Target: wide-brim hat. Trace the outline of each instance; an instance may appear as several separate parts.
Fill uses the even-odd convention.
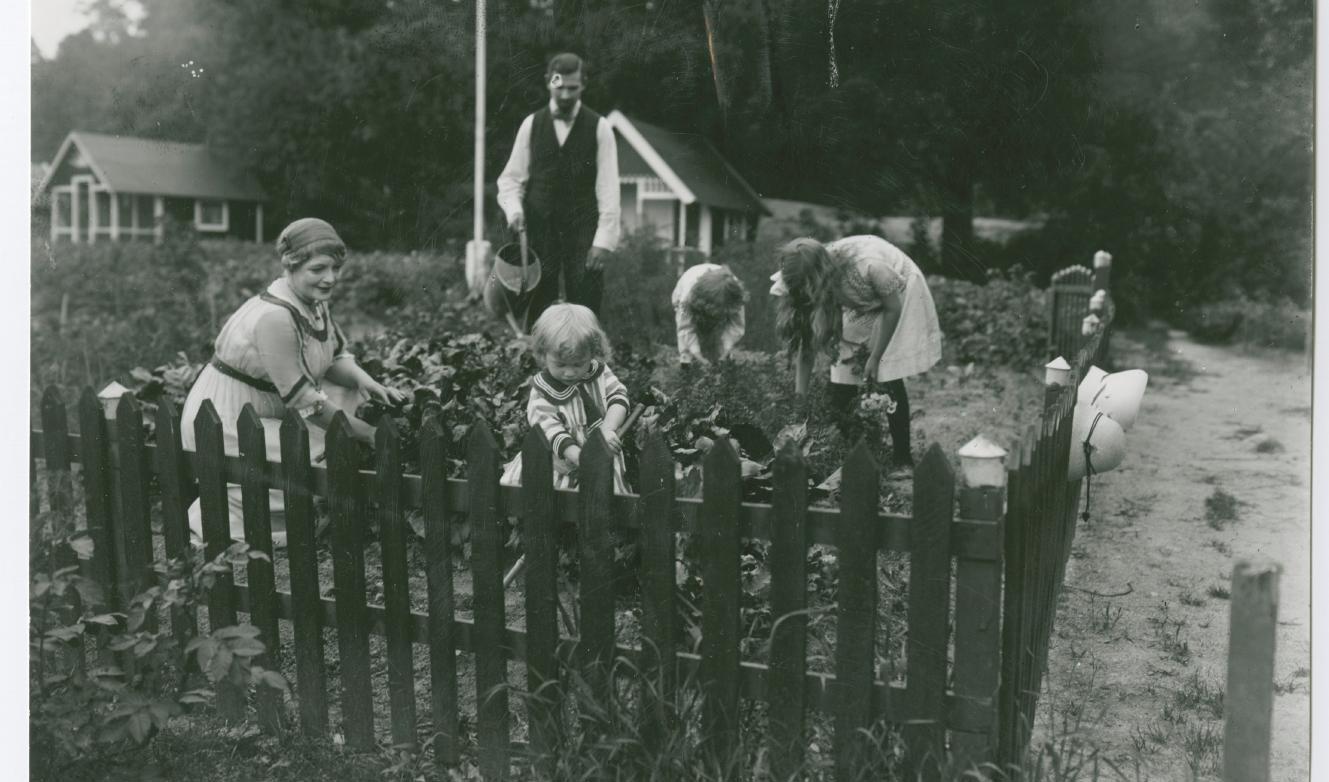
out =
[[[1087,402],[1105,413],[1122,427],[1123,431],[1129,431],[1136,421],[1147,385],[1149,375],[1143,370],[1135,369],[1110,374],[1105,377],[1097,390]]]
[[[1079,481],[1091,470],[1094,475],[1112,470],[1121,464],[1125,455],[1125,436],[1122,427],[1102,411],[1087,404],[1077,404],[1074,413],[1071,449],[1068,470],[1068,480]]]
[[[1108,373],[1096,366],[1091,365],[1085,371],[1077,390],[1077,402],[1088,402],[1098,390]]]

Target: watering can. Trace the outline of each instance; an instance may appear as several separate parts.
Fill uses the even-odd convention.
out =
[[[542,267],[538,256],[529,248],[527,234],[524,228],[520,233],[518,244],[509,243],[500,248],[495,255],[493,268],[486,282],[483,296],[486,306],[493,315],[505,318],[518,338],[526,335],[525,321],[534,297],[534,292],[541,279]]]

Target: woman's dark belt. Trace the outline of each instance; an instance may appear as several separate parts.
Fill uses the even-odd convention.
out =
[[[212,366],[224,375],[250,386],[258,390],[275,394],[279,391],[274,384],[268,381],[253,377],[233,367],[214,355],[210,362]]]

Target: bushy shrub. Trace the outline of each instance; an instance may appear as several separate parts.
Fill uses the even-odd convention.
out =
[[[1305,349],[1310,312],[1304,310],[1288,299],[1260,300],[1239,294],[1219,301],[1193,306],[1183,311],[1182,324],[1197,341],[1219,344],[1237,343],[1256,348],[1299,350]]]
[[[92,245],[33,241],[31,279],[31,387],[36,397],[47,384],[63,387],[71,400],[82,386],[99,387],[113,379],[129,384],[128,370],[179,361],[200,362],[210,357],[216,336],[225,319],[248,298],[260,292],[282,272],[272,246],[236,241],[201,241],[191,234],[168,234],[164,243],[105,242]],[[424,254],[360,253],[352,251],[332,307],[338,321],[351,328],[360,318],[414,332],[484,315],[478,311],[464,316],[446,308],[447,288],[461,284],[462,276],[454,259]]]
[[[992,366],[1001,365],[1024,369],[1039,362],[1045,352],[1048,326],[1044,291],[1034,286],[1031,275],[1017,269],[1007,273],[992,272],[984,285],[938,277],[930,277],[928,281],[943,333],[943,364],[965,364],[972,362]]]
[[[605,288],[601,314],[605,328],[616,342],[624,342],[638,347],[653,344],[672,344],[674,340],[674,315],[670,298],[680,269],[670,254],[667,242],[657,237],[650,228],[646,228],[627,235],[608,263],[605,273]]]

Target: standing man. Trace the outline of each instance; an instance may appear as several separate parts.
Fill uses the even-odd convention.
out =
[[[530,245],[542,261],[542,278],[533,295],[526,326],[528,331],[537,318],[558,297],[560,273],[564,279],[568,301],[586,306],[599,315],[603,286],[603,268],[606,257],[616,248],[619,237],[620,204],[616,142],[610,123],[579,101],[585,84],[585,67],[579,55],[564,52],[551,58],[544,77],[551,97],[548,105],[524,119],[517,134],[509,161],[497,180],[499,202],[513,231],[527,230]]]

